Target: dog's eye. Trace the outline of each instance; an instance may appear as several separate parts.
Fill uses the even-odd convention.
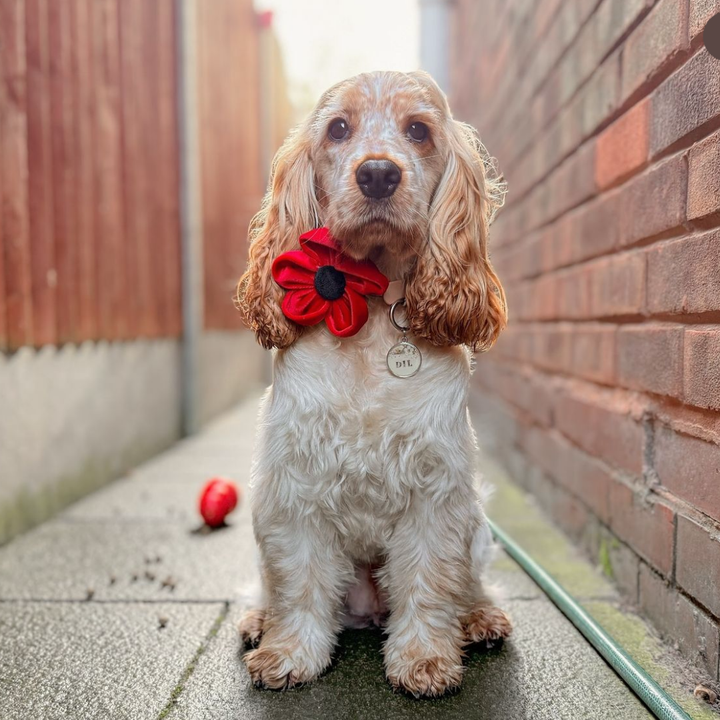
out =
[[[418,142],[423,142],[427,138],[428,134],[428,127],[423,123],[419,122],[415,122],[410,125],[407,132],[409,136],[413,141]]]
[[[329,130],[329,134],[332,139],[337,140],[342,140],[347,136],[349,132],[349,128],[348,124],[345,120],[339,119],[335,119],[330,125]]]

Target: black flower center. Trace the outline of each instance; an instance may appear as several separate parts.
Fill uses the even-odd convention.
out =
[[[343,295],[346,285],[345,274],[330,265],[326,265],[319,268],[316,272],[314,282],[315,288],[320,296],[324,299],[330,301],[339,299]]]

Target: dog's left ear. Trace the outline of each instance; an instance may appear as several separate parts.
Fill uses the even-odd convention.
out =
[[[406,282],[406,297],[408,317],[412,333],[438,346],[465,344],[476,350],[489,349],[505,326],[507,318],[505,294],[488,258],[487,241],[489,223],[504,199],[504,183],[498,177],[473,128],[448,118],[445,142],[447,154],[444,172],[431,203],[428,234],[422,254],[418,258]]]

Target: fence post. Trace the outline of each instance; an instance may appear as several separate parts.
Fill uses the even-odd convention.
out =
[[[200,181],[200,143],[197,90],[197,15],[196,0],[177,0],[176,24],[177,42],[177,65],[180,175],[179,188],[181,223],[182,299],[182,372],[181,376],[182,428],[185,435],[198,431],[200,422],[199,401],[200,343],[203,326],[203,256],[202,199]]]

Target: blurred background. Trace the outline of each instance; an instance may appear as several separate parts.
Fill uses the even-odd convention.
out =
[[[666,636],[718,678],[720,595],[720,103],[719,62],[703,47],[702,28],[720,8],[718,0],[415,0],[350,2],[307,0],[0,0],[0,544],[203,425],[268,379],[268,359],[242,325],[231,298],[245,262],[247,225],[260,203],[274,150],[330,84],[361,71],[428,69],[449,95],[456,117],[474,124],[508,180],[510,196],[491,233],[492,259],[508,293],[511,322],[496,348],[479,359],[474,385],[480,440]]]

